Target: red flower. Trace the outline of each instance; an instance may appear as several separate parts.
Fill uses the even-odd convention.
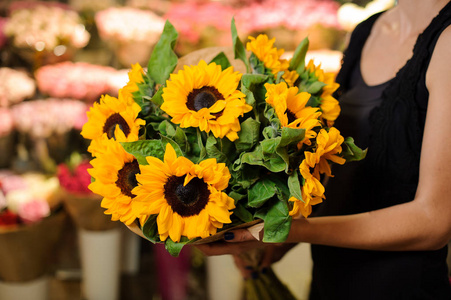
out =
[[[9,226],[16,225],[20,222],[19,221],[18,215],[17,215],[6,209],[4,211],[0,212],[0,226]]]
[[[88,186],[91,182],[91,177],[87,171],[88,168],[91,168],[89,161],[84,161],[75,168],[72,173],[67,165],[63,164],[59,164],[57,174],[60,184],[66,191],[77,194],[89,194],[93,193],[88,189]]]

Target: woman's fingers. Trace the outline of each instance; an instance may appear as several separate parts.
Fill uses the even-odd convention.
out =
[[[239,229],[231,231],[225,233],[224,236],[224,240],[231,243],[240,242],[257,241],[253,235],[246,229]]]

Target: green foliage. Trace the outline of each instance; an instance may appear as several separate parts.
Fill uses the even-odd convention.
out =
[[[217,63],[216,64],[221,66],[222,70],[224,70],[230,67],[231,66],[230,62],[226,56],[223,52],[220,52],[218,55],[213,58],[211,62]]]
[[[284,242],[289,234],[291,223],[290,209],[292,204],[288,201],[291,196],[302,202],[302,187],[305,182],[299,171],[299,165],[304,158],[304,151],[315,151],[317,144],[314,138],[300,148],[300,143],[306,136],[306,128],[283,127],[274,107],[265,101],[267,91],[264,85],[283,82],[283,71],[275,75],[253,53],[248,57],[245,47],[238,37],[234,19],[231,26],[235,58],[242,60],[246,66],[248,72],[242,75],[238,88],[245,96],[246,103],[252,107],[252,111],[239,117],[240,129],[237,133],[239,138],[231,142],[227,137],[217,139],[212,132],[202,131],[198,128],[184,128],[173,122],[160,107],[163,103],[163,90],[178,61],[174,48],[178,35],[173,26],[167,21],[160,39],[153,51],[143,83],[138,84],[139,90],[132,95],[142,109],[140,116],[147,123],[140,133],[140,141],[121,143],[126,152],[137,158],[139,165],[147,165],[147,157],[153,157],[163,161],[167,144],[171,144],[178,156],[183,156],[197,164],[207,159],[214,159],[219,163],[224,163],[229,169],[231,176],[228,187],[224,192],[234,200],[236,206],[231,217],[232,223],[224,225],[223,229],[258,220],[264,220],[264,242],[275,243]],[[321,94],[325,84],[319,81],[314,74],[305,69],[305,57],[309,43],[307,37],[297,47],[289,65],[289,70],[298,72],[299,78],[295,84],[300,90],[312,94],[306,106],[318,107],[321,105]],[[147,239],[154,243],[164,243],[166,249],[172,256],[178,256],[183,246],[197,240],[184,237],[177,243],[168,238],[164,242],[160,240],[157,223],[157,215],[150,215],[142,230]],[[352,138],[346,138],[342,146],[343,150],[341,156],[349,162],[363,159],[367,153],[355,145]],[[223,70],[231,66],[227,57],[221,52],[211,61],[221,66]],[[329,130],[323,121],[322,125],[313,129],[318,133],[322,127]]]
[[[169,77],[169,76],[175,68],[179,59],[174,51],[174,48],[178,37],[178,33],[170,22],[166,21],[162,34],[158,42],[155,46],[148,64],[148,73],[150,78],[155,82],[159,84],[164,84]]]

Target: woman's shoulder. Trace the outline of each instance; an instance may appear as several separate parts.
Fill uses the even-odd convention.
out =
[[[426,77],[426,82],[428,89],[435,88],[433,87],[439,85],[442,89],[446,83],[451,84],[451,74],[448,72],[451,68],[451,25],[445,28],[441,33],[434,48],[434,49],[429,66]]]

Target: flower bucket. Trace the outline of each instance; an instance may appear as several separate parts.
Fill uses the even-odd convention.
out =
[[[38,300],[48,300],[48,277],[43,276],[38,278],[31,281],[23,282],[0,282],[0,299],[17,300],[29,299]]]
[[[101,206],[102,197],[96,194],[82,195],[78,195],[73,193],[63,192],[63,200],[64,206],[71,218],[79,229],[90,231],[104,231],[120,227],[120,223],[116,222],[112,222],[110,216],[104,214],[104,210]]]
[[[47,283],[47,276],[50,271],[50,260],[61,236],[67,217],[65,211],[61,211],[35,224],[17,227],[9,229],[0,229],[0,299],[44,299],[47,297],[48,290]],[[14,298],[10,295],[15,295],[19,298]]]
[[[14,156],[15,152],[15,134],[12,132],[4,136],[0,136],[0,151],[2,154],[0,157],[0,168],[7,168],[10,166]]]
[[[121,232],[119,227],[114,229],[99,231],[93,231],[81,229],[78,232],[82,270],[82,294],[86,300],[117,300],[119,295],[120,271],[120,256]]]

